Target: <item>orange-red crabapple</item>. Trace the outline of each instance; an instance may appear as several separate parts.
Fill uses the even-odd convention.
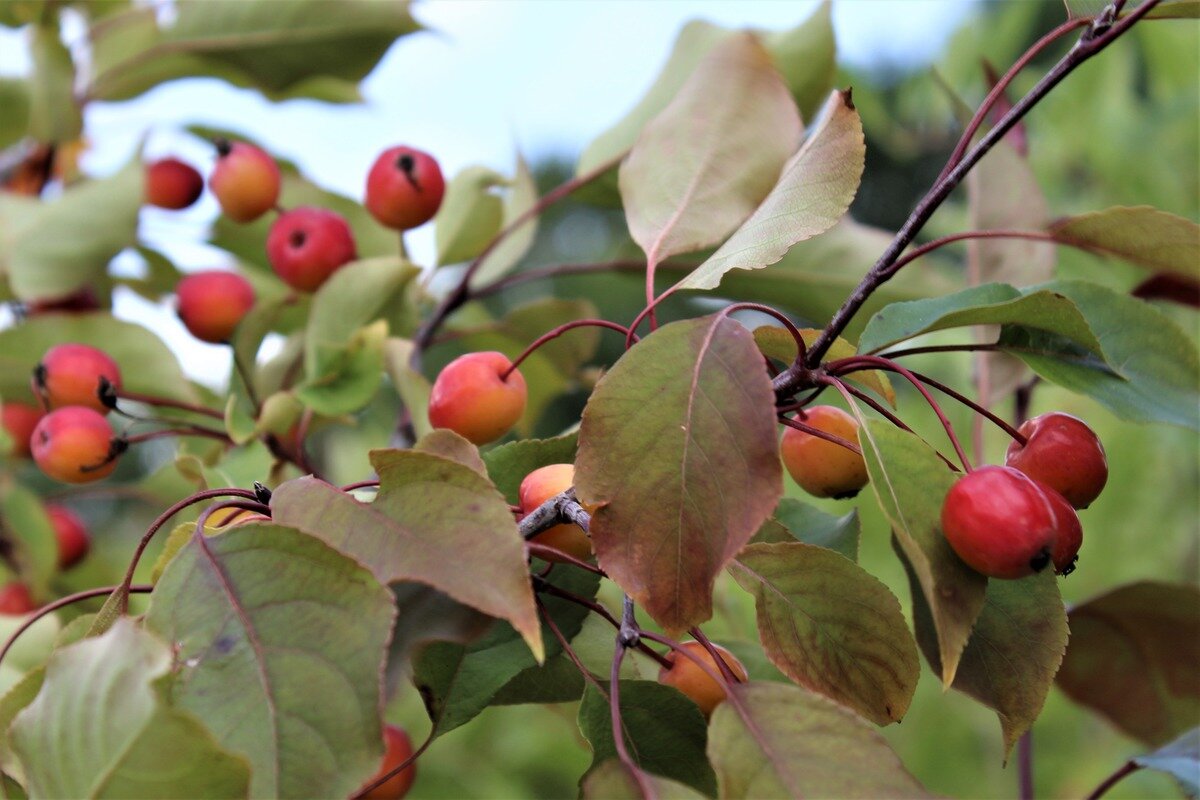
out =
[[[271,226],[266,245],[268,260],[276,274],[292,288],[305,292],[314,292],[339,268],[356,258],[356,246],[350,226],[341,215],[325,209],[304,206],[296,208],[280,215]]]
[[[252,222],[277,205],[281,188],[281,175],[277,164],[272,157],[256,146],[242,142],[232,142],[222,139],[216,142],[218,158],[209,179],[209,186],[226,216],[237,222]]]
[[[448,428],[479,446],[498,439],[511,429],[524,413],[527,396],[526,384],[519,370],[513,368],[504,381],[500,377],[512,367],[512,362],[504,355],[494,350],[464,354],[451,362],[438,374],[432,388],[428,409],[430,423],[436,428]]]
[[[44,415],[41,409],[35,406],[23,403],[11,402],[0,405],[0,423],[11,440],[10,456],[26,458],[31,455],[30,439],[37,424]]]
[[[38,606],[29,589],[25,584],[18,581],[13,581],[0,587],[0,615],[24,615],[36,610]]]
[[[1108,469],[1105,451],[1097,436],[1082,420],[1062,412],[1051,412],[1028,420],[1017,429],[1028,441],[1023,445],[1016,439],[1009,445],[1006,456],[1007,465],[1050,487],[1065,497],[1068,502],[1077,509],[1087,508],[1099,495],[1107,482]]]
[[[146,165],[144,177],[144,196],[147,203],[154,206],[170,210],[180,210],[188,207],[195,203],[202,193],[204,184],[203,178],[195,168],[184,162],[174,158],[165,158]]]
[[[1074,571],[1083,539],[1082,524],[1075,510],[1063,496],[1050,487],[1035,480],[1052,506],[1056,519],[1056,539],[1051,558],[1057,574],[1068,575]]]
[[[400,765],[410,758],[414,751],[411,740],[406,731],[398,726],[388,724],[384,729],[385,752],[380,767],[367,784],[372,783]],[[415,761],[379,786],[364,795],[365,800],[401,800],[408,792],[416,776],[416,766]]]
[[[434,217],[440,207],[445,191],[444,179],[437,161],[429,154],[411,147],[399,146],[387,149],[379,155],[368,174],[365,199],[366,208],[381,224],[392,229],[405,230],[418,227]]]
[[[38,466],[47,476],[66,483],[85,483],[99,480],[109,475],[116,467],[121,448],[122,440],[115,439],[113,431],[105,416],[90,408],[79,406],[70,406],[50,412],[40,420],[31,437],[32,455]]]
[[[34,371],[34,383],[36,389],[51,409],[73,406],[83,406],[105,414],[109,409],[99,395],[103,379],[115,389],[120,389],[122,382],[121,372],[116,362],[102,350],[81,343],[68,343],[55,346],[46,352]]]
[[[786,426],[781,443],[781,456],[785,466],[795,482],[808,493],[816,497],[842,499],[855,496],[868,483],[868,473],[862,455],[835,443],[791,427]],[[799,420],[809,426],[857,444],[858,423],[852,416],[837,407],[829,406],[816,406],[804,410],[806,415]]]
[[[227,271],[213,270],[190,274],[181,279],[176,288],[178,304],[177,309],[180,319],[191,334],[200,340],[211,343],[221,343],[229,341],[237,326],[254,305],[256,298],[254,288],[246,278],[239,274]]]
[[[574,468],[572,464],[561,463],[548,465],[534,470],[525,476],[519,488],[519,503],[522,514],[527,515],[551,498],[571,487],[574,481]],[[592,555],[591,540],[577,524],[565,523],[550,528],[534,537],[531,541],[554,548],[580,560],[588,560]],[[541,556],[550,561],[560,561],[555,556]]]
[[[698,705],[706,717],[710,717],[716,707],[726,699],[725,688],[689,657],[672,650],[665,656],[672,666],[659,669],[658,682],[676,688]],[[697,641],[681,642],[683,648],[700,659],[716,674],[721,675],[720,667],[704,645]],[[728,650],[718,645],[712,645],[739,681],[746,681],[748,676],[744,665]]]
[[[83,521],[72,511],[64,506],[49,504],[45,509],[55,533],[58,553],[58,564],[61,569],[67,569],[79,562],[86,556],[90,548],[90,537]]]

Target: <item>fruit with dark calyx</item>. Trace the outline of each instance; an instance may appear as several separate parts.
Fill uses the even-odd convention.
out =
[[[266,152],[251,144],[220,139],[216,143],[218,159],[209,179],[209,186],[226,216],[235,221],[244,223],[253,221],[277,205],[281,187],[281,175],[277,164]]]
[[[87,483],[102,479],[112,473],[117,464],[117,458],[124,449],[124,440],[116,438],[105,416],[89,408],[81,406],[69,406],[51,412],[40,420],[31,437],[32,455],[38,466],[47,476],[66,483]]]
[[[42,411],[35,406],[23,403],[11,402],[0,405],[0,423],[11,440],[10,456],[26,458],[31,455],[30,439],[37,424],[44,415]]]
[[[384,729],[385,753],[379,769],[376,773],[365,785],[372,783],[400,765],[410,758],[414,752],[411,740],[406,731],[398,726],[388,724]],[[399,800],[407,794],[416,776],[416,766],[415,761],[384,783],[362,796],[366,800]]]
[[[58,551],[58,564],[60,569],[67,569],[79,562],[86,556],[90,548],[90,537],[83,521],[71,510],[63,506],[51,504],[46,506],[46,511],[55,532]]]
[[[253,287],[245,277],[233,272],[213,270],[190,274],[181,279],[176,288],[179,317],[190,333],[200,340],[215,344],[229,341],[237,326],[254,305],[256,297]]]
[[[706,717],[710,716],[718,705],[726,699],[725,688],[689,657],[673,650],[665,656],[671,664],[670,668],[661,668],[658,677],[658,682],[676,688],[698,705]],[[703,644],[697,641],[688,641],[681,644],[686,650],[696,656],[716,674],[722,674],[716,661]],[[714,644],[714,649],[720,654],[722,659],[739,681],[746,681],[748,676],[743,664],[726,649]]]
[[[193,205],[202,193],[204,182],[199,172],[189,164],[174,158],[165,158],[146,165],[144,180],[144,194],[146,202],[151,205],[170,210],[180,210]]]
[[[1019,579],[1039,572],[1051,563],[1059,525],[1053,506],[1041,487],[1026,475],[1010,467],[984,466],[959,478],[948,492],[942,507],[941,522],[943,532],[954,551],[971,568],[989,577],[1005,579]]]
[[[781,458],[790,475],[805,491],[816,497],[842,499],[853,497],[868,483],[868,473],[862,455],[843,446],[791,427],[785,427],[781,444]],[[857,444],[858,423],[851,415],[834,406],[816,406],[805,410],[799,422]]]
[[[574,469],[573,464],[549,464],[532,471],[523,479],[519,489],[520,508],[523,515],[527,515],[551,498],[571,487],[574,482]],[[534,537],[531,541],[554,548],[580,560],[589,560],[592,555],[591,539],[577,524],[563,523],[552,527]],[[563,561],[551,555],[538,555],[549,561]]]
[[[280,215],[271,226],[266,243],[268,260],[276,274],[292,288],[305,292],[314,292],[339,268],[356,258],[356,246],[351,229],[343,217],[329,210],[308,206],[295,208]]]
[[[101,398],[100,391],[105,382],[114,389],[120,389],[122,383],[121,372],[116,362],[104,352],[88,345],[77,343],[67,343],[53,347],[47,351],[35,369],[33,379],[35,390],[40,394],[51,409],[73,406],[84,406],[105,414],[110,409]]]
[[[1075,570],[1083,538],[1082,524],[1075,510],[1063,496],[1048,486],[1035,481],[1043,491],[1050,503],[1056,516],[1056,541],[1052,554],[1052,560],[1056,573],[1060,575],[1068,575]]]
[[[1087,508],[1099,495],[1107,482],[1108,469],[1105,451],[1097,436],[1082,420],[1062,412],[1051,412],[1028,420],[1017,429],[1028,440],[1024,446],[1017,439],[1011,443],[1006,454],[1006,465],[1016,469],[1059,492],[1076,509]]]
[[[437,161],[429,154],[411,147],[397,146],[385,150],[377,159],[368,174],[365,202],[367,209],[380,223],[389,228],[400,230],[416,228],[433,218],[441,205],[445,190],[444,179]]]
[[[428,410],[430,423],[436,428],[450,429],[477,445],[482,445],[500,438],[514,426],[524,412],[527,398],[526,384],[519,370],[513,369],[503,381],[500,377],[513,366],[509,358],[494,350],[464,354],[451,362],[439,373],[432,387]]]

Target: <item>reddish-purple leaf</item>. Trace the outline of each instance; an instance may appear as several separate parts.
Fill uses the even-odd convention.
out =
[[[598,505],[590,529],[600,564],[612,578],[669,631],[679,632],[711,617],[712,589],[716,577],[766,520],[783,492],[771,383],[750,331],[726,317],[714,315],[665,325],[626,353],[597,385],[583,415],[576,466],[577,491],[582,502]]]

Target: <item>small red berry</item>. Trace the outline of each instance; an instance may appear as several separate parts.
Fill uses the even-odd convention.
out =
[[[1045,492],[1030,478],[1010,467],[984,466],[958,479],[945,498],[941,515],[942,529],[950,545],[967,565],[989,577],[1008,579],[1022,578],[1040,571],[1050,564],[1055,545],[1059,521]]]
[[[55,346],[47,351],[34,371],[34,387],[52,409],[68,406],[85,406],[104,414],[110,409],[100,398],[100,390],[104,381],[117,390],[122,384],[120,368],[112,358],[99,349],[79,343],[68,343]]]
[[[367,783],[371,783],[402,764],[411,757],[414,751],[410,737],[402,728],[394,725],[386,725],[384,731],[385,752],[379,770]],[[416,766],[414,762],[385,782],[363,796],[365,800],[401,800],[408,792],[416,776]]]
[[[1063,496],[1045,484],[1035,481],[1043,491],[1053,509],[1056,519],[1056,540],[1052,555],[1052,560],[1057,574],[1067,575],[1074,571],[1083,538],[1082,524],[1075,510]]]
[[[449,363],[439,374],[432,387],[428,410],[429,422],[436,428],[448,428],[479,446],[498,439],[514,426],[526,409],[527,388],[523,376],[514,368],[504,381],[500,377],[512,367],[512,362],[500,352],[487,351],[466,354]]]
[[[792,427],[785,427],[780,447],[782,460],[793,480],[814,497],[842,499],[853,497],[867,484],[869,478],[863,455],[843,446]],[[851,415],[834,406],[817,406],[805,409],[804,424],[857,444],[858,423]]]
[[[12,441],[10,454],[17,457],[27,457],[31,456],[30,439],[33,431],[44,414],[38,407],[21,403],[4,403],[0,408],[0,423]]]
[[[277,164],[265,151],[247,143],[218,140],[216,144],[219,157],[209,179],[209,186],[226,216],[238,222],[251,222],[277,205],[281,187],[281,175]]]
[[[26,585],[22,583],[13,581],[0,588],[0,614],[9,615],[23,615],[35,611],[38,607]]]
[[[174,158],[167,158],[148,164],[145,169],[144,186],[144,195],[147,203],[164,209],[179,210],[189,207],[199,198],[203,190],[203,178],[195,168],[186,163]]]
[[[61,569],[67,569],[82,560],[87,554],[90,548],[90,539],[85,524],[74,512],[65,507],[51,504],[45,507],[55,532],[58,550],[58,564]]]
[[[90,408],[79,406],[69,406],[51,412],[41,419],[31,437],[32,454],[36,463],[47,476],[68,483],[86,483],[104,478],[116,468],[117,458],[122,450],[123,440],[116,439],[106,417]]]
[[[405,230],[417,227],[432,219],[440,207],[445,191],[445,184],[438,162],[429,154],[411,147],[397,146],[384,151],[377,159],[368,174],[365,205],[370,212],[381,224],[392,229]]]
[[[352,232],[344,217],[334,212],[316,207],[300,207],[279,215],[271,227],[266,244],[268,259],[274,271],[288,285],[300,291],[309,292],[315,291],[339,268],[356,258],[356,247]]]
[[[1108,478],[1108,469],[1105,451],[1097,436],[1082,420],[1062,412],[1051,412],[1026,421],[1018,430],[1027,440],[1025,446],[1015,439],[1009,446],[1006,457],[1006,465],[1016,469],[1062,494],[1071,505],[1078,509],[1087,508],[1103,490]]]
[[[182,278],[176,288],[179,317],[192,335],[205,342],[220,343],[229,341],[235,329],[255,303],[255,291],[249,281],[240,274],[227,271],[214,270],[194,273]]]

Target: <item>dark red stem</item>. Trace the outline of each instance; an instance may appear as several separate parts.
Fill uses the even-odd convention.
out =
[[[501,381],[506,381],[511,373],[531,354],[548,342],[559,337],[568,331],[582,327],[599,327],[613,330],[629,336],[632,332],[627,328],[617,323],[601,319],[582,319],[569,322],[556,327],[537,338],[520,353],[500,376]]]
[[[858,446],[843,438],[790,418],[781,414],[777,417],[782,424],[813,436],[838,445],[855,453],[861,455],[861,450]]]
[[[1128,761],[1100,784],[1087,796],[1086,800],[1097,800],[1105,794],[1116,784],[1132,773],[1142,768],[1133,761]]]

